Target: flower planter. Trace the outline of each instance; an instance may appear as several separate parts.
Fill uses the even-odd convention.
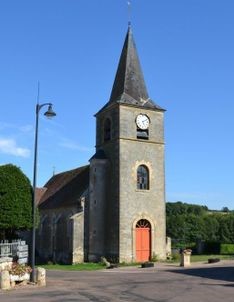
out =
[[[30,279],[30,274],[28,273],[26,273],[22,275],[14,275],[10,274],[10,282],[14,282],[29,281]]]

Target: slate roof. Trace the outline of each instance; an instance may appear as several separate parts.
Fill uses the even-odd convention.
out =
[[[132,32],[131,27],[129,26],[120,58],[114,82],[111,94],[109,101],[98,113],[115,103],[119,103],[133,106],[146,108],[165,111],[165,110],[156,104],[149,98],[143,75],[138,56],[137,51]]]
[[[46,187],[41,187],[43,188],[36,188],[35,195],[36,193],[36,202],[37,206],[39,204],[41,199],[42,199],[42,197],[45,193],[47,189]]]
[[[84,191],[88,189],[89,185],[89,165],[83,166],[78,168],[55,175],[48,181],[45,185],[46,190],[39,202],[39,209],[47,209],[63,207],[74,205],[78,204],[78,200]]]
[[[95,154],[91,157],[89,161],[91,161],[93,159],[107,159],[106,155],[104,151],[105,150],[100,149],[98,150],[97,150]]]

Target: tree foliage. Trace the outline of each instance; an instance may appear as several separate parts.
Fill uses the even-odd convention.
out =
[[[168,202],[166,206],[166,211],[167,215],[175,215],[188,214],[201,215],[207,212],[208,210],[209,209],[205,206],[196,205],[192,204],[183,203],[180,201],[174,203]]]
[[[224,243],[234,243],[234,215],[233,211],[226,212],[209,211],[207,207],[203,206],[188,204],[180,202],[166,204],[167,224],[167,236],[169,236],[173,239],[176,239],[183,242],[195,242],[199,239],[201,240],[217,242]]]
[[[11,164],[9,164],[0,166],[0,229],[2,234],[10,234],[14,233],[14,231],[22,229],[29,229],[32,225],[32,188],[29,180],[23,173],[19,168]]]

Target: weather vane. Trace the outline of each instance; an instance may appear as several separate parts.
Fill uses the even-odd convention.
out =
[[[127,1],[128,9],[128,26],[131,26],[131,1]]]

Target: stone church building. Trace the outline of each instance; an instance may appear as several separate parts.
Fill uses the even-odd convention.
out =
[[[165,209],[164,149],[164,110],[152,101],[148,95],[131,28],[129,27],[126,36],[109,101],[96,113],[96,153],[91,157],[89,165],[55,175],[46,183],[39,201],[40,225],[37,232],[36,249],[36,256],[45,261],[52,261],[60,263],[74,263],[86,261],[99,261],[100,257],[104,256],[114,262],[140,262],[147,261],[156,256],[160,258],[166,258]]]

